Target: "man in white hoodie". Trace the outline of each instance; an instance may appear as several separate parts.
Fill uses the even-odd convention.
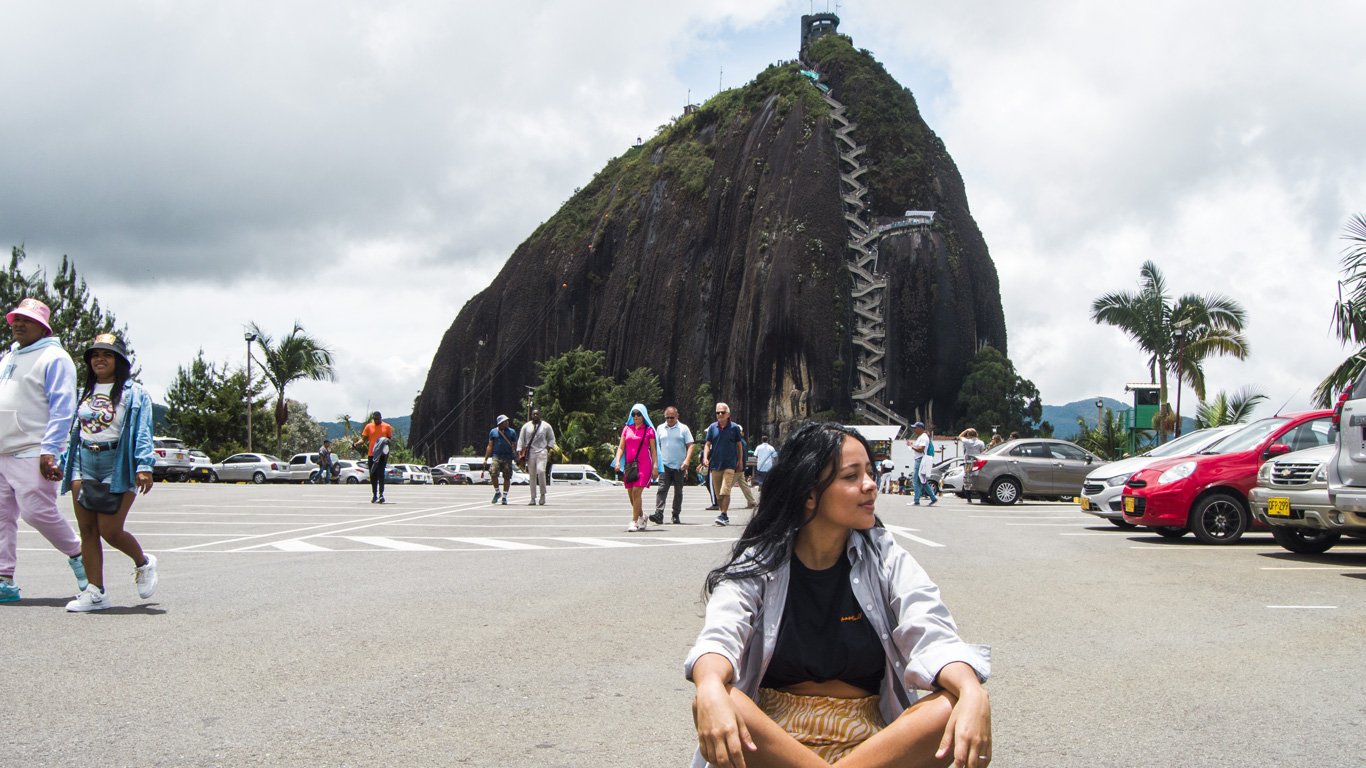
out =
[[[66,556],[82,591],[87,584],[78,535],[57,509],[57,490],[62,474],[58,459],[66,443],[76,408],[76,375],[73,360],[52,334],[49,306],[28,297],[6,315],[15,342],[0,360],[0,602],[17,601],[20,595],[13,579],[17,560],[17,529],[20,516]]]

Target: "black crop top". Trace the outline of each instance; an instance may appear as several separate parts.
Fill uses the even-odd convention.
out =
[[[774,653],[761,683],[762,687],[782,689],[802,682],[839,680],[872,693],[878,693],[885,673],[885,653],[874,629],[854,595],[850,581],[851,564],[846,553],[832,568],[819,571],[809,569],[794,555],[791,559],[789,588]]]

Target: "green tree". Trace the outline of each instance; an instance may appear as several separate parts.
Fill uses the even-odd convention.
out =
[[[1092,428],[1083,417],[1077,417],[1078,435],[1073,441],[1105,459],[1114,460],[1121,458],[1128,441],[1128,436],[1121,419],[1112,409],[1107,408],[1100,423]]]
[[[294,454],[317,451],[325,437],[325,431],[321,424],[309,415],[306,404],[291,399],[288,403],[289,417],[284,429],[284,442],[283,451],[278,454],[286,460]]]
[[[113,313],[103,308],[98,299],[91,293],[85,280],[79,276],[73,263],[64,254],[56,275],[49,284],[47,272],[41,268],[26,272],[21,267],[27,255],[22,245],[12,247],[10,263],[0,276],[0,311],[7,311],[24,298],[31,297],[44,302],[52,311],[50,322],[54,332],[67,350],[77,353],[85,348],[98,333],[116,332],[132,350],[126,326],[119,326]],[[7,348],[13,340],[7,323],[0,325],[0,345]]]
[[[1258,404],[1266,400],[1266,396],[1247,386],[1230,395],[1221,391],[1209,400],[1200,402],[1197,408],[1194,422],[1197,429],[1234,424],[1247,421]]]
[[[602,442],[607,434],[614,433],[610,425],[605,423],[615,387],[612,379],[605,374],[605,352],[579,347],[538,363],[539,383],[533,390],[533,400],[545,420],[565,432],[575,421],[585,430],[589,443]]]
[[[300,323],[296,320],[291,331],[277,343],[255,323],[250,324],[250,332],[255,335],[255,342],[264,359],[260,361],[266,377],[276,391],[276,403],[274,417],[276,428],[276,449],[279,454],[283,449],[283,429],[288,420],[289,410],[285,395],[286,387],[292,382],[304,379],[334,381],[335,377],[332,352],[306,333]]]
[[[1165,277],[1153,261],[1145,261],[1140,270],[1140,287],[1139,291],[1108,293],[1096,299],[1092,306],[1092,318],[1097,323],[1115,326],[1129,336],[1147,356],[1151,382],[1160,384],[1160,401],[1165,405],[1168,401],[1167,377],[1180,369],[1183,380],[1190,385],[1200,399],[1205,398],[1204,360],[1213,355],[1228,355],[1244,360],[1248,353],[1248,343],[1242,332],[1247,313],[1235,300],[1216,294],[1203,295],[1187,294],[1174,300],[1168,295]]]
[[[663,392],[658,375],[648,368],[640,367],[629,372],[624,380],[613,387],[608,410],[609,415],[614,415],[617,421],[617,433],[625,423],[626,417],[631,407],[636,403],[643,403],[648,409],[652,409],[651,420],[658,424],[662,419],[662,403]]]
[[[1366,366],[1366,215],[1358,214],[1348,220],[1342,235],[1347,244],[1341,259],[1344,277],[1339,283],[1339,298],[1334,307],[1333,330],[1342,345],[1357,350],[1332,371],[1318,386],[1313,393],[1316,404],[1324,408],[1331,407],[1336,394],[1354,382]],[[1344,299],[1342,291],[1344,286],[1348,290]]]
[[[956,423],[961,429],[972,425],[985,435],[994,427],[1004,436],[1015,430],[1024,435],[1046,432],[1051,435],[1052,426],[1042,420],[1042,405],[1038,390],[1032,382],[1019,376],[1010,360],[992,345],[983,345],[972,361],[958,397]]]
[[[189,446],[198,448],[217,459],[245,450],[247,427],[245,391],[247,378],[241,367],[232,371],[226,363],[220,366],[205,361],[202,349],[189,366],[180,366],[166,394],[167,407],[166,428]],[[251,399],[253,410],[253,444],[264,445],[269,435],[267,401],[262,395],[266,385],[259,379],[252,382]]]

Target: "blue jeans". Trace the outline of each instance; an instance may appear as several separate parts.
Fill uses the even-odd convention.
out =
[[[932,485],[921,480],[920,467],[924,457],[915,458],[912,478],[914,487],[914,503],[919,505],[922,494],[929,497],[931,503],[937,502],[937,498]]]
[[[116,463],[117,450],[91,451],[82,446],[78,446],[75,452],[76,464],[73,470],[73,478],[83,481],[89,480],[106,483],[112,482]]]

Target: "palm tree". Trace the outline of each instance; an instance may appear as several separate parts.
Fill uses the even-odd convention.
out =
[[[1092,317],[1095,322],[1120,327],[1148,356],[1150,382],[1160,384],[1160,401],[1165,408],[1168,401],[1167,374],[1180,372],[1180,377],[1190,385],[1200,399],[1205,397],[1204,359],[1214,355],[1228,355],[1245,360],[1250,347],[1242,332],[1247,313],[1237,301],[1221,295],[1186,294],[1173,301],[1168,294],[1164,276],[1153,261],[1145,261],[1141,268],[1140,291],[1107,293],[1093,301]]]
[[[1249,419],[1256,406],[1261,402],[1266,400],[1267,396],[1245,386],[1231,396],[1221,391],[1208,401],[1203,401],[1196,407],[1195,426],[1199,429],[1240,423]]]
[[[306,333],[299,322],[295,321],[292,330],[276,344],[254,321],[248,330],[256,336],[256,342],[264,360],[258,361],[277,394],[275,413],[277,444],[277,452],[282,450],[282,429],[288,418],[288,408],[285,398],[285,391],[288,384],[303,379],[334,381],[335,377],[332,352]]]
[[[1348,243],[1342,258],[1344,278],[1339,284],[1339,299],[1334,308],[1333,330],[1343,345],[1357,347],[1358,351],[1351,355],[1321,382],[1314,392],[1314,398],[1320,407],[1331,407],[1334,394],[1352,383],[1366,366],[1366,215],[1358,214],[1348,220],[1342,236]],[[1351,290],[1345,301],[1342,296],[1343,284],[1351,285]]]

